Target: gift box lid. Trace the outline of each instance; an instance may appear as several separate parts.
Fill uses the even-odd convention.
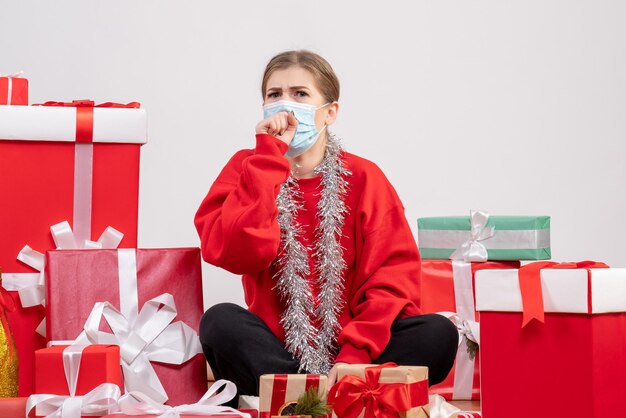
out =
[[[77,107],[55,106],[18,106],[0,105],[0,140],[58,141],[65,142],[75,142],[77,126]],[[136,108],[93,107],[93,142],[100,143],[129,143],[142,144],[147,142],[147,119],[145,109]]]
[[[597,314],[613,312],[626,312],[626,268],[556,269],[547,269],[540,270],[541,284],[545,313],[585,313]],[[477,271],[475,276],[476,310],[483,311],[522,312],[522,300],[519,282],[519,270],[508,269],[506,270],[483,270]]]

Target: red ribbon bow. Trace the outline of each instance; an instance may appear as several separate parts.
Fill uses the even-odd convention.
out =
[[[90,100],[75,100],[71,102],[65,102],[49,101],[42,104],[34,104],[34,106],[46,106],[69,107],[82,107],[115,108],[140,108],[140,102],[132,102],[125,104],[111,102],[107,102],[100,104],[96,105],[94,101]]]
[[[7,340],[9,353],[9,359],[12,359],[14,351],[14,346],[12,334],[9,327],[8,320],[6,312],[14,312],[16,308],[15,302],[12,296],[7,290],[2,287],[2,282],[0,278],[0,324],[3,328]]]
[[[33,106],[46,106],[69,107],[74,107],[77,109],[76,130],[76,142],[81,143],[89,143],[93,142],[93,108],[140,108],[140,102],[131,102],[127,104],[108,102],[96,105],[94,101],[88,100],[75,100],[71,102],[61,102],[49,101],[42,104],[36,104]]]
[[[601,262],[589,261],[582,261],[580,262],[568,262],[564,263],[548,262],[534,262],[521,267],[519,271],[519,282],[522,300],[523,310],[523,318],[522,327],[526,326],[533,318],[543,323],[544,321],[544,307],[540,273],[540,269],[586,269],[588,273],[590,268],[610,268],[607,264]]]
[[[356,418],[365,409],[364,418],[397,418],[399,412],[404,412],[416,407],[428,404],[428,384],[427,380],[411,383],[379,383],[379,379],[382,369],[397,366],[393,363],[386,363],[378,366],[366,367],[364,379],[351,375],[346,375],[335,384],[329,392],[328,399],[338,417],[347,418]]]

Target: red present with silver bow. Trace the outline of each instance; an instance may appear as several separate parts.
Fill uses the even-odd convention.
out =
[[[10,75],[0,75],[0,105],[28,105],[28,81],[26,78],[22,77],[23,71]]]
[[[5,272],[3,286],[14,293],[15,300],[21,299],[17,310],[9,315],[9,322],[14,333],[19,359],[19,396],[28,396],[34,390],[34,351],[45,346],[45,339],[36,332],[44,316],[44,308],[40,305],[44,299],[42,271],[45,251],[57,248],[96,248],[135,247],[137,243],[138,199],[140,147],[146,140],[146,112],[136,103],[122,105],[111,103],[100,105],[87,101],[69,103],[51,103],[47,106],[0,106],[0,199],[2,203],[2,215],[0,219],[0,264]]]
[[[116,344],[120,346],[125,387],[129,391],[140,391],[158,402],[173,405],[193,403],[205,393],[207,388],[206,365],[197,333],[203,309],[200,248],[174,248],[170,249],[131,249],[82,251],[72,250],[49,251],[46,256],[47,316],[47,334],[53,342],[70,340],[82,344]]]
[[[519,418],[531,416],[539,418],[572,417],[586,418],[623,416],[623,397],[626,392],[626,274],[626,268],[607,268],[606,264],[591,262],[565,263],[539,262],[522,266],[519,270],[485,270],[476,273],[476,307],[481,316],[481,373],[482,392],[481,407],[485,418]]]
[[[122,384],[121,373],[119,365],[120,353],[119,346],[93,345],[91,346],[57,346],[39,350],[35,353],[36,363],[36,394],[29,397],[26,406],[26,415],[35,410],[37,417],[50,416],[68,418],[79,418],[83,416],[101,416],[118,410],[118,401],[120,397]]]
[[[430,392],[441,395],[447,400],[480,400],[480,360],[477,354],[480,342],[479,317],[475,310],[473,281],[476,271],[490,269],[504,269],[519,268],[520,263],[516,261],[506,262],[472,262],[445,260],[421,260],[421,305],[423,313],[440,313],[452,320],[459,330],[459,345],[454,366],[444,381],[430,388]]]

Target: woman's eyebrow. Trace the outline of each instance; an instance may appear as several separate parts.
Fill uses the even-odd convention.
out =
[[[309,90],[309,88],[305,86],[292,86],[288,88],[291,90]]]

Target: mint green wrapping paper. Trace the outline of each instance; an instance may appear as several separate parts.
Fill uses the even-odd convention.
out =
[[[551,258],[550,237],[550,216],[490,216],[487,222],[486,227],[494,227],[494,236],[479,241],[487,250],[488,260],[545,260]],[[430,217],[418,219],[418,241],[421,257],[425,259],[449,259],[455,250],[471,239],[471,224],[469,216],[452,216],[450,217]]]

